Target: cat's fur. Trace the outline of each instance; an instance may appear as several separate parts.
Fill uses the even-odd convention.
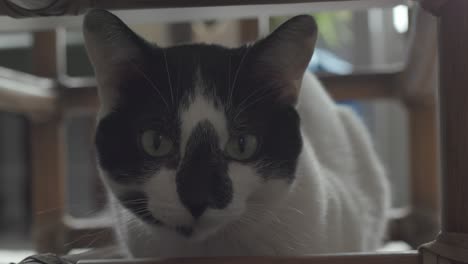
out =
[[[148,44],[129,29],[115,16],[103,10],[94,10],[87,14],[84,24],[86,46],[97,76],[101,104],[96,140],[101,176],[108,190],[121,250],[128,256],[143,257],[263,255],[293,255],[376,250],[381,244],[386,224],[386,213],[390,205],[389,190],[382,166],[375,153],[365,128],[351,111],[334,103],[314,76],[304,72],[312,54],[317,32],[314,20],[308,16],[298,16],[285,23],[269,36],[252,45],[234,49],[202,44],[162,48]],[[138,142],[143,129],[159,130],[172,140],[175,150],[163,158],[154,158],[144,154]],[[227,156],[224,149],[230,137],[244,133],[256,135],[259,140],[258,152],[248,161],[237,161]]]

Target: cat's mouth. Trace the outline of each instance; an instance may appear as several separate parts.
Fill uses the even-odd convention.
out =
[[[193,227],[187,226],[177,226],[175,229],[179,234],[187,238],[191,237],[193,233]]]
[[[211,223],[208,225],[204,223],[197,222],[190,225],[181,225],[173,226],[160,222],[160,224],[154,225],[158,228],[162,228],[174,233],[186,239],[196,241],[200,241],[205,239],[216,233],[218,231],[225,225],[221,223],[215,224]]]
[[[205,239],[211,236],[221,229],[224,225],[220,224],[219,224],[215,226],[212,225],[208,227],[195,224],[196,225],[190,226],[176,226],[176,227],[172,229],[179,235],[187,239],[195,241],[200,241]]]
[[[196,221],[191,224],[187,225],[173,225],[160,221],[153,217],[153,219],[151,222],[145,221],[150,224],[151,224],[157,228],[161,228],[177,234],[177,235],[190,240],[196,241],[200,241],[205,239],[215,234],[225,226],[226,226],[228,222],[222,221]]]
[[[160,220],[151,215],[146,215],[145,219],[140,216],[144,222],[148,224],[159,227],[165,228],[172,229],[180,235],[184,237],[188,238],[192,237],[194,230],[195,229],[191,226],[183,226],[169,227],[171,226],[165,224]]]

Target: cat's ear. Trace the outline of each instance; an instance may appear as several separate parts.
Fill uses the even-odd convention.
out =
[[[102,106],[109,107],[114,103],[118,94],[117,88],[121,77],[131,70],[132,64],[138,62],[143,56],[143,51],[148,45],[145,41],[136,34],[116,16],[107,11],[99,9],[93,9],[85,15],[83,26],[83,31],[87,52],[94,69],[98,86],[98,91]]]
[[[282,101],[292,104],[296,103],[300,91],[303,75],[311,59],[314,49],[317,36],[317,28],[316,23],[313,17],[306,15],[300,15],[290,19],[281,25],[268,36],[256,44],[258,51],[255,60],[256,61],[255,68],[260,76],[269,80],[280,83],[277,88],[282,90],[279,91]]]

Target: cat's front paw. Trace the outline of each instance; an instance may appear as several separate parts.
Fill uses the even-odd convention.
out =
[[[24,259],[20,262],[17,264],[74,264],[74,263],[64,258],[62,258],[54,254],[48,253],[46,254],[39,254],[30,256]]]

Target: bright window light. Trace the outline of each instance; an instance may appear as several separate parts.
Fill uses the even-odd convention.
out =
[[[398,5],[393,8],[393,23],[395,30],[399,33],[406,33],[408,30],[409,21],[408,6],[404,5]]]

